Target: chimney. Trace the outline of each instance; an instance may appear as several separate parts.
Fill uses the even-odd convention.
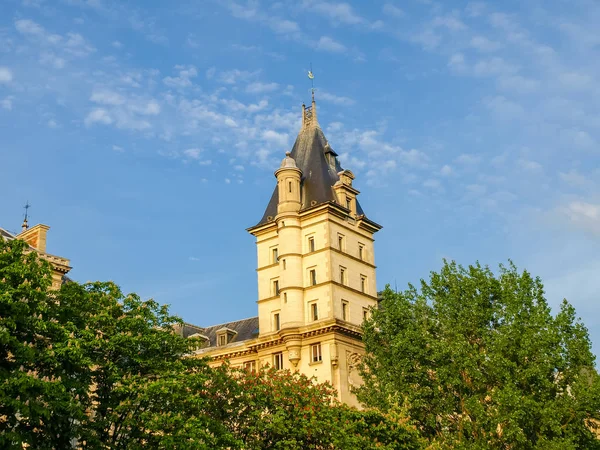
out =
[[[38,224],[34,226],[25,230],[18,235],[17,238],[25,241],[31,246],[40,252],[45,253],[46,251],[46,240],[47,232],[50,228],[49,226],[42,224]]]

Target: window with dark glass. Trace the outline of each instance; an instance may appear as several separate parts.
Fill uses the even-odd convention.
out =
[[[280,352],[278,353],[273,354],[273,364],[276,370],[281,370],[283,369],[283,354]]]
[[[309,237],[308,240],[308,251],[310,252],[314,252],[315,250],[315,244],[314,237]]]
[[[311,304],[311,319],[314,321],[318,320],[318,306],[316,302]]]
[[[311,360],[313,363],[322,361],[321,346],[320,342],[317,344],[312,344],[311,347]]]

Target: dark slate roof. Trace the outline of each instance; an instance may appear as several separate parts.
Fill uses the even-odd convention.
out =
[[[337,158],[337,154],[332,150],[319,126],[309,126],[302,128],[291,151],[291,156],[295,161],[297,166],[302,172],[301,188],[302,192],[302,200],[301,211],[313,207],[329,202],[338,202],[333,187],[339,179],[337,174],[343,170]],[[257,226],[269,222],[268,218],[277,216],[278,190],[276,186],[263,216]],[[357,215],[364,215],[362,208],[357,200]]]
[[[236,334],[229,343],[236,343],[252,339],[258,336],[259,328],[258,316],[227,323],[206,327],[200,327],[185,323],[182,331],[184,337],[189,337],[194,334],[199,334],[208,338],[210,343],[210,347],[215,347],[217,343],[217,332],[224,328],[234,331]]]

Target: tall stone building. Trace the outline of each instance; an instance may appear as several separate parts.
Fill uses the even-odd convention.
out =
[[[47,253],[46,248],[47,233],[50,227],[43,224],[38,224],[29,228],[26,218],[22,226],[22,232],[18,234],[14,234],[4,229],[0,228],[0,238],[7,240],[20,239],[25,241],[29,246],[29,251],[33,251],[37,252],[39,257],[49,262],[52,268],[52,288],[56,289],[60,288],[61,284],[67,279],[66,274],[71,270],[70,261],[62,257]]]
[[[313,99],[311,107],[302,106],[302,126],[291,152],[287,153],[275,175],[277,184],[262,219],[248,230],[257,239],[258,317],[203,328],[186,325],[182,331],[187,336],[195,335],[205,340],[207,346],[198,352],[198,356],[210,356],[216,365],[227,359],[233,365],[253,369],[268,364],[280,369],[297,370],[322,382],[328,381],[337,389],[340,400],[351,405],[356,405],[356,399],[349,389],[361,381],[355,367],[364,349],[361,338],[361,323],[377,303],[373,236],[382,226],[367,218],[358,200],[359,192],[353,184],[355,177],[351,171],[343,169],[318,124],[316,103]]]

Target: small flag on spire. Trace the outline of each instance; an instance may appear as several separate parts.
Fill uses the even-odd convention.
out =
[[[314,80],[314,76],[311,70],[309,70],[308,73],[308,78],[312,80],[313,78]]]

